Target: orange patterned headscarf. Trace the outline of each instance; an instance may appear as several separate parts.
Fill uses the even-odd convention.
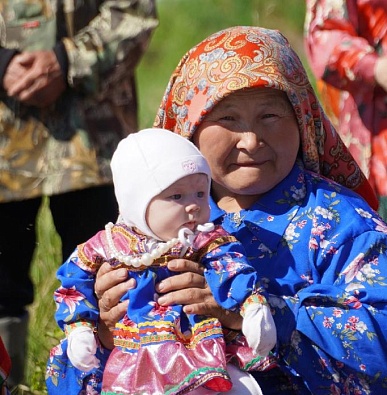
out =
[[[249,88],[272,88],[284,91],[293,107],[300,131],[302,158],[306,169],[319,173],[357,192],[364,197],[373,208],[377,209],[378,201],[369,183],[323,111],[310,83],[303,65],[285,37],[278,31],[257,27],[239,26],[223,30],[210,36],[186,53],[172,75],[166,90],[154,124],[155,127],[168,129],[185,137],[191,139],[204,117],[210,112],[219,101],[236,91]]]

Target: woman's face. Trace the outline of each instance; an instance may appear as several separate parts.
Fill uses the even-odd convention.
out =
[[[242,196],[249,195],[255,199],[273,188],[289,174],[296,160],[300,142],[298,125],[291,105],[285,93],[278,90],[266,88],[257,88],[233,93],[217,104],[214,108],[205,118],[194,135],[193,140],[195,144],[206,158],[211,168],[213,181],[213,196],[218,201],[226,196]]]

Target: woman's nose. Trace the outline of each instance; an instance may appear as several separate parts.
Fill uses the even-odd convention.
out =
[[[265,144],[262,138],[258,132],[259,131],[252,130],[248,130],[250,131],[244,131],[240,133],[240,138],[237,144],[237,148],[240,149],[245,149],[246,151],[253,152],[258,149],[264,146]]]

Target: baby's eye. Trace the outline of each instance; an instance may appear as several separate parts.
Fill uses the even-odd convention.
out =
[[[180,194],[175,194],[170,197],[170,198],[174,200],[178,200],[181,199],[182,195]]]
[[[205,192],[201,191],[202,192],[198,192],[197,195],[200,199],[201,198],[205,196]]]

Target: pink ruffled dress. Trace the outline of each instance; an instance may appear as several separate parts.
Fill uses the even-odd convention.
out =
[[[179,243],[147,267],[130,268],[129,276],[136,279],[137,285],[135,289],[129,290],[123,299],[130,299],[127,315],[116,325],[114,333],[114,347],[104,370],[101,394],[144,394],[155,395],[160,394],[173,395],[199,391],[202,395],[231,390],[232,385],[226,366],[225,340],[220,322],[216,319],[192,314],[185,314],[181,305],[164,307],[157,304],[158,295],[155,289],[155,284],[177,273],[169,271],[166,265],[169,260],[181,257],[183,246]],[[243,246],[220,227],[216,227],[213,231],[197,235],[192,245],[184,254],[184,258],[203,263],[206,267],[205,276],[217,300],[222,301],[223,307],[237,311],[248,295],[252,293],[257,279],[254,271],[245,259]],[[77,264],[81,269],[96,272],[101,264],[107,260],[113,267],[122,267],[123,263],[112,257],[105,231],[101,231],[91,239],[78,247],[78,257]],[[126,254],[132,253],[137,255],[147,251],[149,243],[149,238],[122,224],[116,224],[110,231],[116,249]],[[230,290],[230,279],[236,280],[243,271],[243,285],[237,285]],[[253,356],[247,351],[246,359],[238,364],[246,365],[252,362]]]

